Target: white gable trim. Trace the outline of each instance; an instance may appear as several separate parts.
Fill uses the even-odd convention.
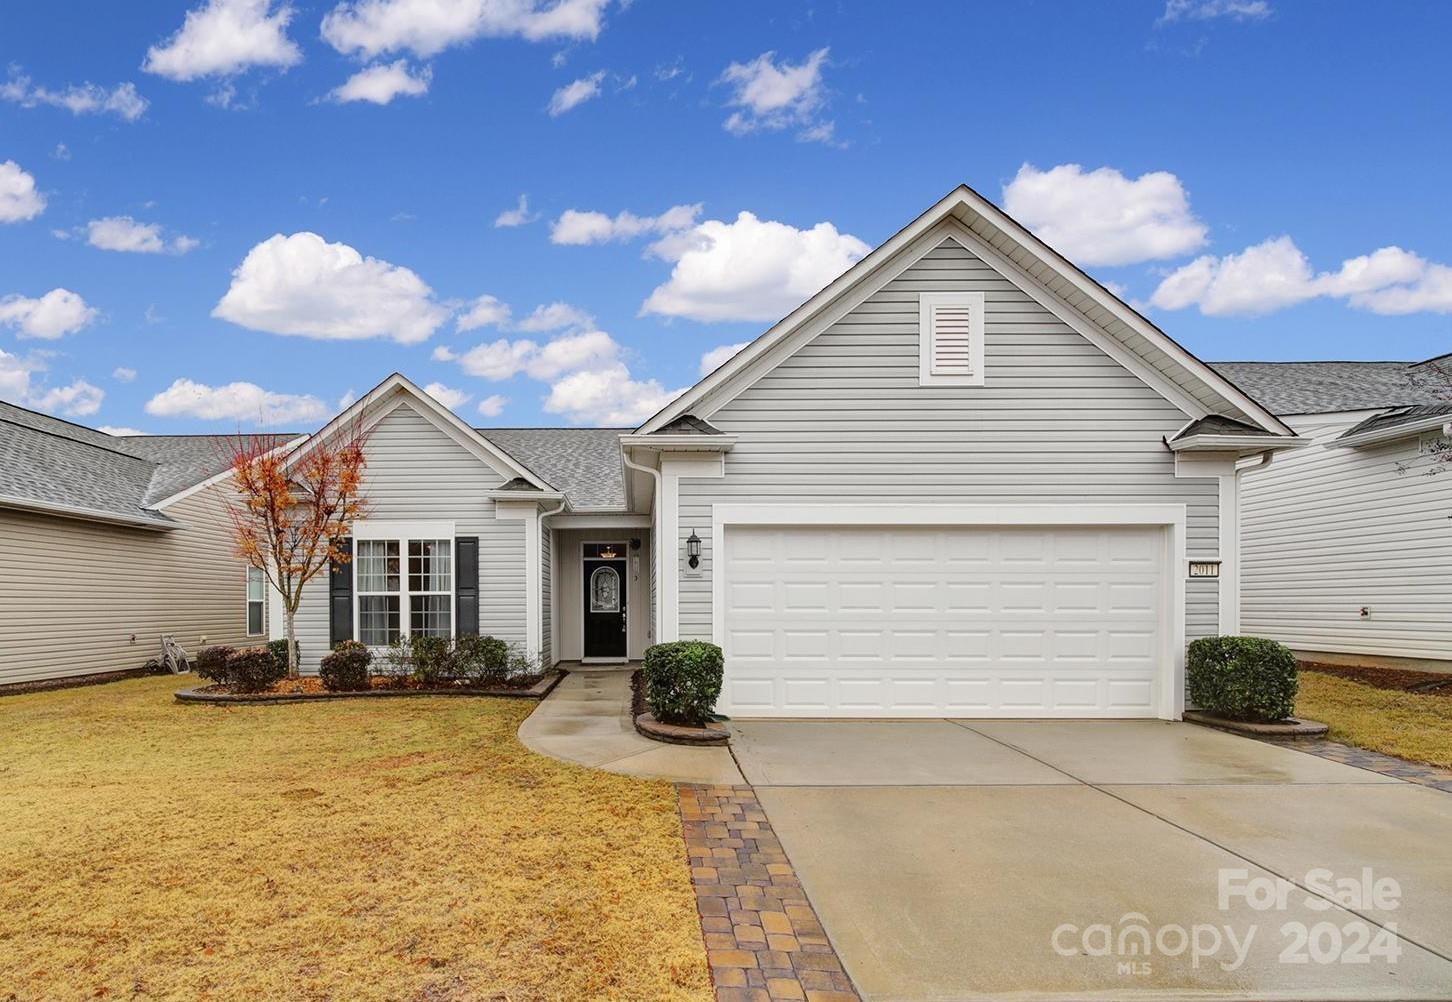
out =
[[[960,186],[701,381],[639,427],[636,434],[649,434],[687,412],[706,418],[726,401],[751,385],[775,363],[760,364],[785,341],[800,343],[795,336],[803,326],[814,329],[808,340],[853,307],[842,308],[846,297],[860,303],[907,266],[898,256],[911,257],[911,248],[959,212],[971,213],[1004,231],[1022,246],[1165,353],[1169,361],[1208,386],[1273,434],[1294,434],[1289,427],[1035,237],[991,203],[966,186]],[[1076,324],[1061,315],[1061,319],[1089,338],[1080,324],[1095,332],[1098,346],[1194,418],[1207,415],[1206,407],[1162,373],[1152,381],[1146,375],[1160,370],[1139,357],[1015,265],[1010,273],[1000,268],[1005,256],[995,251],[983,257],[1037,300],[1041,291],[1080,319]],[[973,235],[961,240],[958,235],[972,233],[954,219],[955,238],[984,248],[985,242]],[[879,272],[891,272],[885,280]]]
[[[506,479],[520,477],[543,491],[553,491],[551,485],[476,431],[456,415],[399,373],[394,373],[343,411],[305,441],[288,459],[291,464],[306,454],[317,443],[339,430],[349,421],[362,417],[365,431],[370,430],[380,421],[406,402],[433,425]]]

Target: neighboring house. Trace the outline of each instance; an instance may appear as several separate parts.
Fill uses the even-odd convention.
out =
[[[153,436],[117,437],[0,402],[0,636],[0,685],[141,668],[160,653],[160,637],[169,634],[194,654],[204,644],[261,642],[266,640],[265,585],[233,552],[224,492],[229,449],[236,439],[228,436]]]
[[[368,518],[354,527],[351,561],[311,583],[298,619],[304,670],[314,671],[330,643],[353,637],[380,646],[401,633],[493,633],[549,661],[639,658],[648,643],[681,639],[715,640],[727,654],[721,712],[737,716],[1179,717],[1184,704],[1184,646],[1194,636],[1239,632],[1235,465],[1242,458],[1302,444],[1286,424],[977,194],[961,186],[640,427],[632,430],[474,430],[399,374],[388,378],[317,434],[366,428]]]
[[[1335,661],[1433,659],[1452,671],[1452,464],[1446,462],[1452,413],[1452,360],[1446,356],[1421,362],[1226,362],[1214,367],[1269,407],[1313,445],[1248,468],[1241,478],[1242,631],[1276,639],[1309,657]]]

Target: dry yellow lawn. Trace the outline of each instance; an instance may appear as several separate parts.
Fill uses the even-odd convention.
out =
[[[1329,739],[1416,761],[1452,769],[1452,698],[1375,688],[1334,676],[1309,671],[1301,673],[1296,715],[1330,724]]]
[[[176,679],[161,678],[0,699],[0,1000],[143,999],[429,1000],[708,999],[712,996],[672,787],[569,766],[528,752],[514,737],[532,702],[482,699],[418,699],[223,708],[175,704]]]

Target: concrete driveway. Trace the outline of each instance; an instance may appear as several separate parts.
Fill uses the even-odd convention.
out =
[[[1226,998],[1235,999],[1452,999],[1452,795],[1304,754],[1191,725],[1150,721],[932,721],[902,722],[737,721],[733,747],[846,967],[868,1000]],[[1331,901],[1338,879],[1359,886],[1389,879],[1378,892]],[[1233,891],[1221,908],[1221,886]]]

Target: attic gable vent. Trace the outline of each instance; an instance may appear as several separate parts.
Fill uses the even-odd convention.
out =
[[[984,293],[921,293],[920,298],[920,385],[984,385],[984,320],[985,298]]]

